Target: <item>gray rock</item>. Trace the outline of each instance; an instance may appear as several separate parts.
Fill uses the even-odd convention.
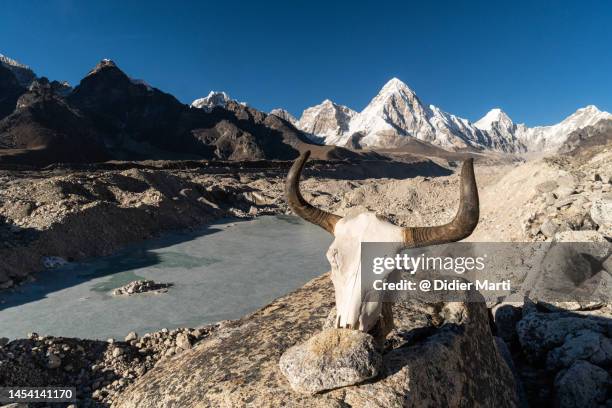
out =
[[[568,334],[577,332],[581,330],[589,330],[595,332],[603,333],[606,329],[595,321],[590,319],[585,318],[568,316],[564,313],[536,313],[527,314],[517,325],[517,332],[520,344],[524,352],[530,360],[535,361],[546,358],[548,351],[560,346],[564,343],[565,339]]]
[[[566,206],[572,205],[571,204],[575,201],[576,201],[579,196],[577,195],[570,195],[563,198],[558,199],[554,204],[555,208],[560,209]]]
[[[555,190],[558,186],[557,182],[553,180],[551,180],[541,183],[536,186],[536,190],[541,193],[549,193]]]
[[[124,349],[119,347],[117,347],[113,349],[112,354],[113,357],[118,357],[124,354]]]
[[[563,185],[558,188],[554,191],[555,195],[560,199],[565,198],[575,193],[576,191],[575,185],[571,184],[566,184],[568,185]]]
[[[607,389],[612,383],[612,379],[608,373],[603,369],[587,362],[583,361],[577,361],[568,369],[560,372],[555,379],[555,390],[557,405],[561,408],[573,408],[596,407],[599,403],[603,403],[606,397]]]
[[[550,219],[546,219],[546,221],[540,226],[540,230],[546,237],[551,238],[552,238],[557,231],[558,230],[558,226],[552,221]]]
[[[189,337],[187,333],[179,333],[176,338],[176,346],[181,349],[185,350],[190,349],[192,345]]]
[[[612,224],[606,224],[608,225],[603,225],[599,226],[598,231],[600,234],[609,239],[612,238]]]
[[[524,390],[520,376],[512,358],[512,355],[508,346],[506,342],[502,338],[498,337],[494,337],[496,346],[499,353],[502,357],[510,369],[517,385],[517,390],[519,398],[519,408],[529,408],[527,397]]]
[[[50,352],[47,356],[47,367],[51,369],[54,369],[60,367],[62,363],[60,357],[55,354],[51,353]]]
[[[371,335],[357,330],[341,329],[327,329],[312,337],[304,343],[296,345],[288,349],[281,357],[279,363],[280,368],[294,390],[301,393],[312,394],[331,389],[357,384],[377,376],[381,370],[382,362],[382,357],[378,351],[374,339]]]
[[[563,345],[550,351],[547,358],[546,365],[549,370],[556,370],[570,366],[578,360],[584,360],[600,366],[606,366],[612,363],[612,341],[601,333],[595,332],[588,330],[582,330],[575,333],[570,333],[566,338]]]
[[[5,337],[0,337],[0,347],[3,347],[9,343],[9,339]]]
[[[594,201],[590,211],[591,219],[600,226],[612,225],[612,198],[607,196],[595,201]]]
[[[516,307],[510,304],[503,304],[503,303],[492,308],[492,312],[498,336],[510,345],[515,341],[517,336],[516,325],[520,320],[522,316],[522,311],[520,307]]]
[[[138,339],[138,334],[135,332],[133,331],[129,333],[128,334],[125,338],[126,343],[127,342],[131,342],[130,341]]]
[[[555,234],[554,241],[559,242],[592,242],[607,243],[607,240],[601,234],[596,231],[585,230],[583,231],[567,231],[559,232]]]

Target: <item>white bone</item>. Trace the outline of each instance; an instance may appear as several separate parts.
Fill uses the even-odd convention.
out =
[[[327,257],[332,267],[331,278],[334,285],[337,314],[337,327],[357,329],[368,332],[380,318],[382,304],[379,300],[375,301],[363,301],[361,290],[361,242],[397,242],[399,251],[403,237],[402,228],[394,225],[378,217],[373,213],[367,212],[351,217],[344,217],[336,223],[334,231],[335,238],[327,253]],[[385,275],[380,275],[381,280]]]

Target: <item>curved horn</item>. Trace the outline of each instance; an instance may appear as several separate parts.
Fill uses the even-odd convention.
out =
[[[404,228],[403,234],[405,246],[413,248],[458,241],[467,237],[471,234],[477,225],[479,218],[479,198],[474,174],[473,163],[473,158],[464,161],[461,172],[460,193],[460,202],[458,211],[453,220],[449,223],[441,226],[425,227],[412,227]]]
[[[320,226],[329,232],[333,234],[335,225],[341,218],[340,216],[318,209],[307,202],[301,195],[299,187],[299,182],[302,171],[305,164],[310,155],[310,151],[304,151],[293,164],[287,176],[285,191],[288,204],[294,213],[307,221]]]

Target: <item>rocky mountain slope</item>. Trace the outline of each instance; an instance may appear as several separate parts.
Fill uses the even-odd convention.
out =
[[[320,104],[305,110],[296,126],[313,137],[319,137],[324,138],[325,144],[340,145],[345,145],[347,141],[343,138],[349,131],[351,120],[356,116],[356,112],[345,106],[336,104],[329,100],[325,100]]]
[[[277,116],[285,120],[294,125],[297,123],[297,119],[289,112],[283,109],[278,108],[271,111],[270,110],[270,114],[273,115]]]
[[[27,66],[21,63],[2,54],[0,54],[0,65],[11,71],[15,76],[18,82],[23,88],[27,88],[36,77],[35,73]]]
[[[317,158],[332,159],[354,157],[358,155],[342,148],[316,145],[290,123],[273,115],[269,115],[232,100],[224,94],[214,93],[198,103],[202,108],[191,107],[181,103],[174,97],[141,81],[128,77],[112,60],[103,60],[86,75],[73,90],[62,83],[34,77],[26,89],[12,70],[0,63],[0,165],[45,165],[58,162],[95,162],[109,160],[182,159],[217,159],[228,160],[293,159],[305,148],[311,149]]]
[[[493,109],[482,118],[474,123],[443,111],[434,105],[425,105],[409,87],[397,78],[393,78],[385,84],[381,90],[360,113],[328,100],[319,105],[306,109],[296,125],[305,132],[317,138],[322,138],[324,143],[342,146],[346,145],[353,146],[356,138],[361,146],[393,148],[401,147],[407,144],[406,139],[412,138],[451,150],[471,149],[490,150],[512,153],[554,151],[563,144],[571,132],[585,128],[605,119],[612,119],[612,114],[600,111],[592,105],[578,110],[558,124],[554,125],[529,128],[523,124],[516,124],[499,108]]]

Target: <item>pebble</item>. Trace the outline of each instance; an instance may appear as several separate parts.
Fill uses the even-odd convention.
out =
[[[125,338],[126,343],[127,342],[131,342],[130,341],[138,339],[138,334],[135,332],[133,331],[129,333],[128,334]]]
[[[61,361],[60,357],[50,352],[47,356],[47,367],[51,369],[54,369],[60,367],[62,362]]]

